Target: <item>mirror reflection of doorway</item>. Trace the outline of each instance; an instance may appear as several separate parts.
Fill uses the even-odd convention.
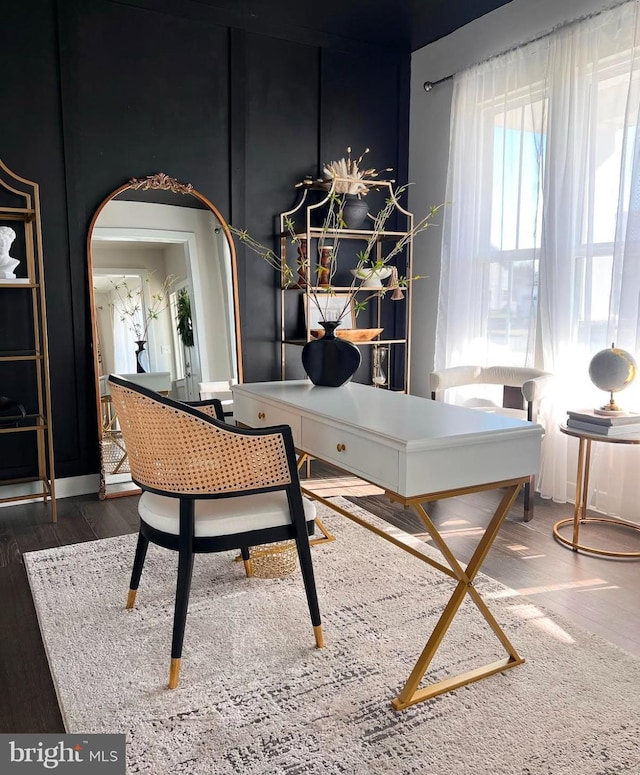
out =
[[[96,378],[96,386],[100,391],[110,372],[141,383],[140,379],[162,380],[168,394],[179,400],[197,400],[201,391],[220,384],[226,386],[242,380],[237,283],[234,246],[226,224],[213,204],[191,186],[160,173],[141,180],[133,179],[121,186],[102,202],[91,223],[87,240],[93,314]],[[149,275],[161,286],[171,276],[172,284],[166,294],[169,304],[162,317],[150,323],[141,362],[147,373],[138,375],[135,363],[117,368],[100,352],[112,345],[100,331],[94,278],[105,269],[121,275],[140,274],[144,286]],[[183,343],[176,330],[176,298],[172,294],[188,293],[194,342],[193,346]],[[109,497],[136,492],[132,481],[117,481],[102,461],[99,497]],[[102,450],[106,425],[100,420],[99,429]],[[154,304],[152,286],[148,284],[148,303]],[[163,389],[155,382],[145,385],[153,390]],[[124,348],[130,350],[130,341]]]

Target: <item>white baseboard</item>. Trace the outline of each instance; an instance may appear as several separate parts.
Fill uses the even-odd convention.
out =
[[[59,479],[55,480],[56,499],[89,494],[97,494],[99,490],[100,478],[98,474]],[[8,485],[0,490],[2,497],[10,498],[40,492],[41,486],[39,482],[33,482],[20,485]],[[43,499],[36,499],[28,501],[10,501],[0,504],[1,506],[26,505]]]

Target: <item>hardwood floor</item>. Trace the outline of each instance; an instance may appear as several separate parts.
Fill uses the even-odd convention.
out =
[[[3,696],[0,705],[0,733],[41,732],[63,732],[64,728],[49,670],[22,558],[24,552],[130,533],[137,529],[137,496],[98,501],[93,495],[59,500],[57,525],[49,522],[49,513],[41,503],[0,508],[0,684]],[[536,498],[534,519],[527,524],[522,521],[522,498],[514,505],[483,567],[484,572],[524,595],[542,608],[562,615],[567,621],[597,634],[640,657],[640,629],[638,599],[640,560],[614,560],[574,553],[552,539],[552,526],[558,520],[572,515],[572,504],[556,504]],[[470,558],[479,531],[493,512],[500,493],[489,492],[433,503],[427,511],[462,562]],[[428,539],[418,517],[380,495],[367,494],[371,488],[352,487],[353,478],[336,480],[337,472],[314,462],[312,469],[313,484],[345,497],[412,534]],[[608,526],[590,526],[581,533],[581,539],[603,547],[616,541],[618,547],[640,551],[640,533]],[[74,643],[69,643],[69,659],[73,658]]]

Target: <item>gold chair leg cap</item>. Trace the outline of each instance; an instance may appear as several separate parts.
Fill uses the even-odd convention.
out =
[[[243,561],[246,577],[253,577],[253,568],[251,559],[247,560],[243,560]]]
[[[172,658],[170,666],[169,689],[176,689],[179,683],[179,678],[181,659],[179,658]]]
[[[325,644],[322,626],[318,625],[313,627],[316,643],[316,647],[320,649],[320,648],[324,648]]]
[[[128,593],[127,601],[126,606],[127,609],[130,609],[134,607],[137,591],[137,590],[130,589]]]

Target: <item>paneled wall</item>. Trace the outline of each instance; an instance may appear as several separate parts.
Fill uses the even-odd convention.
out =
[[[400,181],[406,180],[408,138],[409,52],[359,42],[357,34],[335,36],[270,20],[268,25],[239,13],[233,0],[218,0],[215,5],[190,0],[33,0],[6,5],[0,27],[1,99],[0,157],[14,172],[40,183],[51,360],[56,471],[58,478],[95,473],[98,469],[97,440],[86,266],[86,238],[91,216],[105,196],[128,179],[163,172],[193,185],[211,200],[232,224],[247,229],[264,243],[273,244],[274,216],[295,202],[294,184],[308,174],[320,174],[320,163],[344,155],[347,144],[358,150],[372,148],[368,159],[376,168],[393,167]],[[239,251],[239,275],[245,380],[256,381],[279,378],[279,362],[276,274],[256,256]],[[23,474],[4,447],[0,451],[0,479]],[[9,310],[0,309],[0,332],[19,324]]]

